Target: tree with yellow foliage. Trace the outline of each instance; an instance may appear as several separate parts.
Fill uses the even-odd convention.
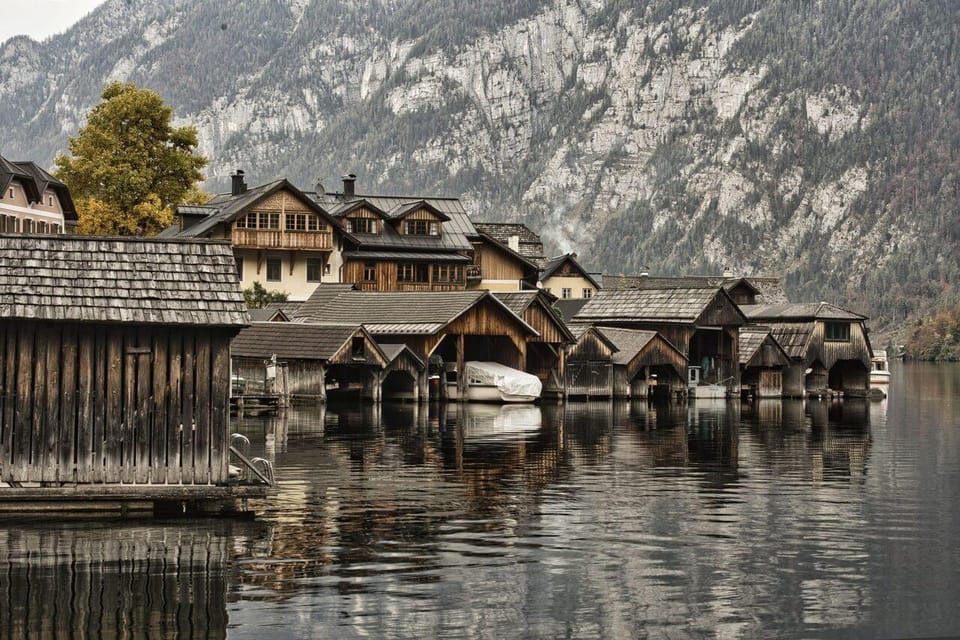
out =
[[[172,110],[157,93],[127,83],[113,82],[101,94],[103,101],[92,109],[83,128],[69,140],[70,156],[62,155],[56,158],[56,176],[69,187],[78,211],[78,232],[87,234],[110,235],[153,235],[172,223],[174,206],[181,203],[202,202],[207,198],[196,186],[203,177],[200,170],[208,161],[195,152],[198,142],[197,131],[193,126],[171,127]]]

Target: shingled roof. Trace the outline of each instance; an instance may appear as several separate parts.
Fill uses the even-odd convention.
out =
[[[67,186],[48,172],[31,161],[10,161],[0,156],[0,193],[5,192],[13,180],[18,180],[24,188],[29,202],[35,203],[41,201],[44,193],[48,187],[56,193],[66,220],[77,220],[77,214]]]
[[[770,333],[787,354],[790,358],[803,358],[806,352],[807,346],[812,336],[815,324],[812,320],[811,322],[791,323],[770,323]]]
[[[230,245],[221,242],[64,236],[0,235],[0,318],[36,319],[40,320],[178,325],[245,326],[249,321]]]
[[[361,324],[374,334],[420,334],[429,335],[438,331],[485,298],[489,298],[535,336],[536,331],[489,292],[482,290],[442,292],[364,292],[349,290],[331,290],[329,286],[319,286],[297,313],[297,322],[308,322],[342,324]]]
[[[799,322],[811,320],[841,320],[862,321],[868,319],[864,316],[824,302],[816,303],[801,303],[750,305],[743,305],[741,308],[744,314],[752,321],[760,321]]]
[[[505,246],[510,247],[511,238],[517,237],[517,247],[516,252],[538,265],[544,260],[543,244],[540,237],[525,225],[520,223],[482,223],[476,222],[474,226],[478,232],[487,236]]]
[[[650,321],[687,324],[694,324],[715,299],[719,295],[730,299],[721,288],[687,288],[636,290],[601,290],[583,306],[574,318],[579,321],[587,320]]]
[[[552,276],[563,264],[569,262],[580,272],[581,276],[590,282],[597,290],[601,289],[601,285],[592,276],[592,275],[583,268],[576,259],[577,255],[573,253],[569,253],[551,258],[544,262],[541,270],[540,279],[545,280]]]
[[[620,329],[605,327],[596,327],[597,331],[605,337],[617,350],[612,356],[613,364],[628,365],[639,352],[657,336],[657,332],[640,330]]]
[[[355,325],[333,325],[298,323],[256,322],[241,331],[231,343],[231,352],[234,357],[269,358],[274,355],[283,359],[313,360],[328,361],[333,360],[342,349],[349,346],[354,336],[365,333],[362,327]]]

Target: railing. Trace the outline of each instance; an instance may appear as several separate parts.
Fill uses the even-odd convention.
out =
[[[320,250],[332,250],[332,231],[323,232],[291,231],[280,230],[235,228],[232,231],[232,243],[234,247],[247,248],[274,248]]]
[[[465,267],[465,275],[467,280],[477,280],[482,279],[481,265],[469,265]]]

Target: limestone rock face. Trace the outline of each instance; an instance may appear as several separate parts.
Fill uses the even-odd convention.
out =
[[[227,5],[209,0],[148,3],[109,0],[70,31],[40,44],[22,37],[0,44],[0,121],[7,133],[3,156],[50,162],[77,129],[108,80],[131,81],[158,90],[176,110],[177,120],[198,127],[210,190],[225,187],[229,173],[241,167],[255,183],[283,175],[310,189],[318,179],[330,189],[342,173],[358,173],[358,189],[459,195],[479,220],[520,220],[541,231],[550,251],[576,250],[588,266],[617,274],[649,269],[663,273],[733,270],[787,276],[787,294],[856,302],[862,311],[888,313],[882,295],[908,256],[924,256],[958,270],[959,258],[917,220],[901,224],[905,205],[890,186],[904,169],[874,148],[893,111],[870,90],[871,76],[859,70],[875,55],[847,46],[849,60],[828,57],[857,34],[856,20],[883,20],[883,7],[852,11],[849,1],[798,9],[795,4],[715,1],[525,0],[476,10],[456,1],[386,0],[358,5],[338,0],[255,0]],[[902,15],[918,15],[917,39],[958,16],[924,22],[929,12],[920,0],[901,6]],[[957,198],[955,188],[940,199],[946,207]],[[917,189],[942,184],[933,178]]]

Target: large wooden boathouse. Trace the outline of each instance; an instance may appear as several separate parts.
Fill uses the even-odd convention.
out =
[[[266,487],[231,482],[228,402],[230,389],[230,339],[248,322],[230,245],[205,241],[169,241],[59,236],[0,236],[0,510],[91,510],[150,511],[161,507],[183,512],[193,507],[230,508],[237,498],[265,495]]]

